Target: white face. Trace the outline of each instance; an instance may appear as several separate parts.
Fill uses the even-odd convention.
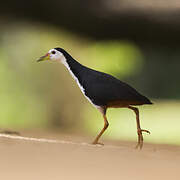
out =
[[[49,56],[50,60],[54,61],[58,61],[62,62],[64,59],[65,58],[63,54],[55,49],[50,49],[52,50],[49,50],[48,54],[49,52]]]

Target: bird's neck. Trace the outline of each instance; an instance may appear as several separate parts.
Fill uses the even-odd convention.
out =
[[[72,57],[68,54],[65,54],[61,60],[61,62],[68,70],[74,79],[77,80],[78,78],[78,80],[80,79],[82,75],[82,71],[85,67],[81,64],[78,62]]]

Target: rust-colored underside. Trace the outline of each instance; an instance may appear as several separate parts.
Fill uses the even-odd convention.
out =
[[[113,101],[109,103],[108,102],[107,107],[119,108],[122,107],[127,107],[131,105],[143,105],[144,103],[137,101]]]

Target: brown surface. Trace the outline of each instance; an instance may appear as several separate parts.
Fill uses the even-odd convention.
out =
[[[18,179],[19,180],[68,180],[97,180],[95,179],[102,180],[118,179],[127,180],[148,180],[152,179],[165,180],[180,180],[180,147],[163,145],[155,145],[145,144],[143,150],[139,151],[134,149],[135,143],[131,143],[110,141],[106,141],[104,147],[94,146],[82,143],[90,141],[89,139],[83,139],[80,137],[57,135],[50,134],[46,135],[41,134],[42,137],[59,139],[64,141],[57,143],[48,143],[19,140],[14,139],[0,138],[0,174],[2,180]],[[33,137],[40,137],[40,136],[33,133]],[[27,135],[32,137],[32,133]],[[73,141],[74,143],[70,143],[67,141]]]

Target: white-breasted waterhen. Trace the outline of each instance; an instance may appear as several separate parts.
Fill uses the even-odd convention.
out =
[[[45,56],[43,56],[36,61],[41,61],[48,60],[60,62],[65,65],[68,70],[77,83],[80,89],[84,95],[90,102],[92,104],[102,113],[104,120],[104,126],[103,128],[93,142],[93,144],[100,144],[99,140],[101,136],[108,127],[109,124],[106,116],[106,112],[107,108],[128,108],[134,111],[136,115],[137,129],[138,139],[138,143],[136,147],[141,149],[143,145],[143,137],[142,132],[151,133],[147,130],[141,129],[140,124],[139,115],[139,111],[137,107],[132,107],[134,106],[148,104],[152,104],[150,100],[136,91],[136,90],[127,84],[123,82],[108,74],[91,69],[83,65],[78,62],[68,53],[64,49],[60,48],[55,48],[50,50]]]

